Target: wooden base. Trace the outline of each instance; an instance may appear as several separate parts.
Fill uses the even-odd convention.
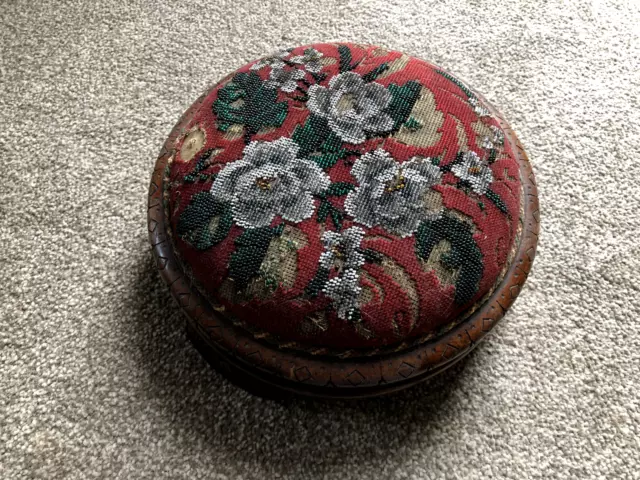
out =
[[[307,386],[302,385],[298,382],[271,376],[265,376],[263,372],[236,358],[225,353],[208,342],[188,323],[186,329],[187,337],[196,349],[211,366],[233,384],[255,395],[268,399],[282,401],[298,397],[307,397],[328,400],[349,400],[376,397],[402,390],[437,375],[462,360],[472,349],[467,350],[463,354],[444,364],[439,368],[419,376],[413,377],[405,382],[401,382],[373,387],[356,389],[339,389],[327,387]]]

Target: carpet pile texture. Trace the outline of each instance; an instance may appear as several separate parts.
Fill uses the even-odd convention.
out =
[[[8,0],[0,8],[0,258],[2,285],[0,300],[0,478],[437,479],[637,478],[640,470],[640,293],[636,276],[640,270],[640,4],[632,1],[430,1],[414,0],[142,1],[68,2]],[[333,40],[378,44],[429,60],[460,76],[502,110],[528,150],[539,184],[543,231],[532,275],[513,309],[480,347],[455,369],[423,385],[388,398],[352,403],[326,404],[300,400],[278,404],[238,390],[212,371],[185,339],[184,320],[155,271],[147,243],[146,192],[156,156],[172,125],[205,88],[236,68],[277,48]]]

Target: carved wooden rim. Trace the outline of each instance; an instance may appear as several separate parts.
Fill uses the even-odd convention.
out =
[[[539,231],[539,206],[534,174],[525,152],[514,132],[495,109],[479,95],[500,123],[506,137],[511,143],[519,164],[524,201],[520,240],[515,256],[504,278],[491,295],[471,316],[442,335],[417,346],[389,354],[345,359],[280,349],[273,345],[262,342],[218,314],[185,273],[175,253],[167,231],[163,182],[170,161],[175,155],[175,144],[186,132],[185,127],[210,90],[188,109],[174,128],[162,149],[153,172],[148,199],[148,221],[149,237],[154,257],[161,275],[188,318],[190,332],[200,350],[218,368],[223,364],[232,380],[237,377],[245,387],[256,384],[290,392],[325,397],[361,397],[377,395],[407,387],[442,371],[466,355],[504,315],[516,299],[531,269],[535,255]]]

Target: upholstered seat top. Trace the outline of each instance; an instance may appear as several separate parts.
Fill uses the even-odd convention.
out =
[[[518,240],[522,184],[512,145],[490,107],[459,79],[425,61],[379,47],[348,44],[317,44],[280,51],[244,66],[213,87],[195,104],[191,118],[178,139],[166,174],[165,197],[174,248],[186,271],[218,312],[260,339],[299,349],[373,349],[436,336],[475,309],[503,278]]]

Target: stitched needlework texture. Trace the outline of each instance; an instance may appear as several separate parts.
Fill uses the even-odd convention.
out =
[[[276,52],[235,71],[207,93],[179,141],[167,172],[165,195],[175,249],[195,281],[221,313],[257,332],[264,332],[283,341],[337,348],[381,347],[432,333],[461,317],[495,287],[507,268],[519,228],[521,194],[519,170],[511,145],[487,107],[461,80],[424,61],[379,47],[350,44],[316,44]]]

